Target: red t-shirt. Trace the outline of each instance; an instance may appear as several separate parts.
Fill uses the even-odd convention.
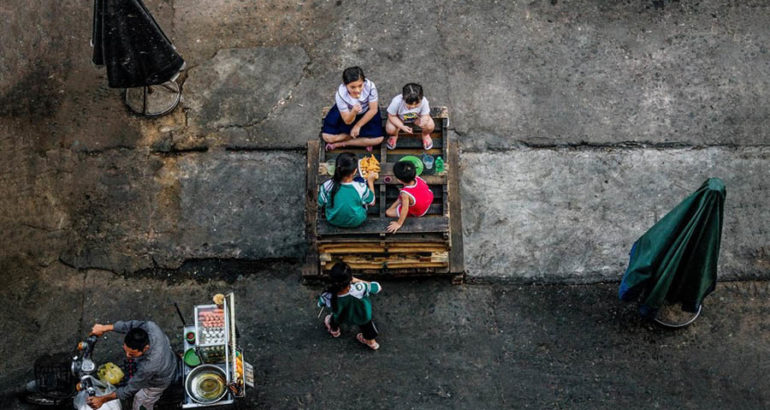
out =
[[[406,186],[406,184],[401,190],[401,192],[405,193],[413,199],[414,204],[410,204],[408,211],[408,215],[413,216],[422,216],[426,214],[434,198],[434,195],[424,180],[416,176],[414,184]],[[400,216],[401,210],[401,204],[397,208],[398,215]]]

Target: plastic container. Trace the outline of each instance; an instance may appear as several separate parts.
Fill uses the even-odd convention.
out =
[[[186,339],[187,343],[192,344],[190,345],[195,344],[196,338],[195,331],[188,331],[186,334]]]
[[[426,170],[432,170],[434,165],[435,160],[433,156],[427,154],[423,154],[421,158]]]
[[[435,169],[437,173],[440,173],[445,171],[445,165],[444,161],[441,156],[438,156],[435,161]]]

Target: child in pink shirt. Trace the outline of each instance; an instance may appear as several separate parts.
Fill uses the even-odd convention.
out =
[[[406,161],[399,161],[394,166],[394,174],[399,181],[405,185],[400,192],[399,198],[386,210],[386,215],[390,217],[397,217],[399,220],[391,222],[387,228],[387,232],[394,233],[403,225],[408,215],[419,217],[425,215],[432,204],[434,196],[432,192],[424,180],[416,175],[415,167],[413,163]]]

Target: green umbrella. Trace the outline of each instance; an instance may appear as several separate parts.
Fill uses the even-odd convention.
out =
[[[726,192],[723,181],[717,178],[709,178],[699,189],[689,196],[653,226],[633,244],[630,254],[630,261],[619,288],[620,300],[633,300],[641,295],[642,301],[639,312],[646,317],[654,317],[664,303],[675,304],[680,303],[684,311],[697,312],[704,298],[715,288],[723,218],[723,209]]]

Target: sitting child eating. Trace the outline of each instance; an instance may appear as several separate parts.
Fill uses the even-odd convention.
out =
[[[394,233],[402,227],[408,215],[417,217],[425,215],[433,202],[434,195],[424,180],[416,175],[415,167],[413,163],[406,161],[400,161],[395,164],[393,169],[395,177],[404,185],[400,192],[399,197],[386,211],[387,217],[398,217],[398,220],[390,223],[387,228],[387,232]]]
[[[355,180],[358,168],[358,160],[356,154],[345,152],[337,156],[335,164],[335,169],[333,177],[324,183],[319,189],[318,206],[325,208],[326,219],[332,225],[349,228],[360,226],[366,220],[366,207],[375,204],[374,187],[373,183],[379,175],[375,172],[368,172],[366,184]]]

